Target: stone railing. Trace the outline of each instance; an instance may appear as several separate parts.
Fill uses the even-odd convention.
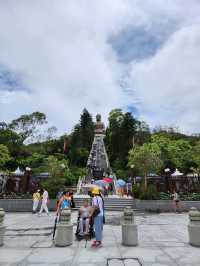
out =
[[[156,211],[165,212],[170,212],[174,211],[173,207],[173,203],[172,200],[136,200],[138,199],[134,200],[134,206],[133,208],[140,211],[147,211],[158,212]],[[32,200],[30,199],[0,199],[0,208],[2,208],[7,212],[27,212],[32,211]],[[181,201],[180,204],[180,210],[183,211],[189,211],[191,207],[195,207],[200,210],[200,201]],[[50,211],[55,211],[56,205],[56,199],[51,199],[50,202],[49,206],[48,206]]]

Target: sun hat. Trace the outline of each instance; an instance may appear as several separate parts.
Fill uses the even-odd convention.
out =
[[[100,193],[100,191],[98,187],[94,187],[92,191],[92,194],[95,195],[99,195]]]

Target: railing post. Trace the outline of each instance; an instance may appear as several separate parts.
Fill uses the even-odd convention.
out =
[[[3,208],[0,208],[0,246],[3,246],[4,242],[5,231],[4,220],[5,216],[5,212]]]
[[[188,228],[189,238],[189,242],[192,246],[196,246],[200,247],[200,211],[199,211],[194,207],[192,207],[189,212],[189,221]]]
[[[67,246],[72,244],[73,240],[73,226],[71,222],[71,213],[70,209],[63,209],[60,215],[59,224],[58,222],[56,233],[55,241],[55,245],[61,247]]]
[[[138,245],[138,235],[137,226],[134,222],[134,212],[132,208],[128,207],[127,206],[124,210],[124,215],[123,220],[121,226],[122,224],[122,245],[129,246],[134,246]]]

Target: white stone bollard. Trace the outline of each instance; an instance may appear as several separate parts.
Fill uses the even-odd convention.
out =
[[[71,222],[71,213],[70,209],[63,209],[60,216],[59,222],[57,225],[56,235],[55,240],[55,245],[61,247],[68,246],[72,244],[73,240],[73,226]]]
[[[200,211],[199,211],[194,207],[192,207],[189,212],[189,218],[190,220],[188,226],[189,239],[189,243],[193,246],[195,246],[200,247]]]
[[[138,245],[138,235],[137,226],[134,222],[134,211],[130,207],[126,207],[124,211],[124,216],[121,226],[122,224],[122,245],[129,246],[134,246]]]
[[[3,246],[4,242],[5,229],[4,222],[5,212],[3,208],[0,208],[0,246]]]

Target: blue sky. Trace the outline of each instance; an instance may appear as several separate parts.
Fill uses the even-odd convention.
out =
[[[0,2],[0,121],[9,121],[24,113],[28,113],[38,110],[47,114],[50,125],[55,125],[60,133],[71,130],[74,124],[78,121],[81,111],[85,107],[94,115],[100,112],[106,122],[110,109],[115,108],[132,111],[139,118],[149,123],[152,128],[161,125],[176,126],[182,131],[188,133],[195,133],[200,132],[199,124],[200,108],[199,102],[200,96],[199,86],[200,82],[200,0],[152,0],[140,1],[136,0],[94,1],[89,3],[83,0],[55,1],[30,1],[20,0],[16,3],[10,0]]]

